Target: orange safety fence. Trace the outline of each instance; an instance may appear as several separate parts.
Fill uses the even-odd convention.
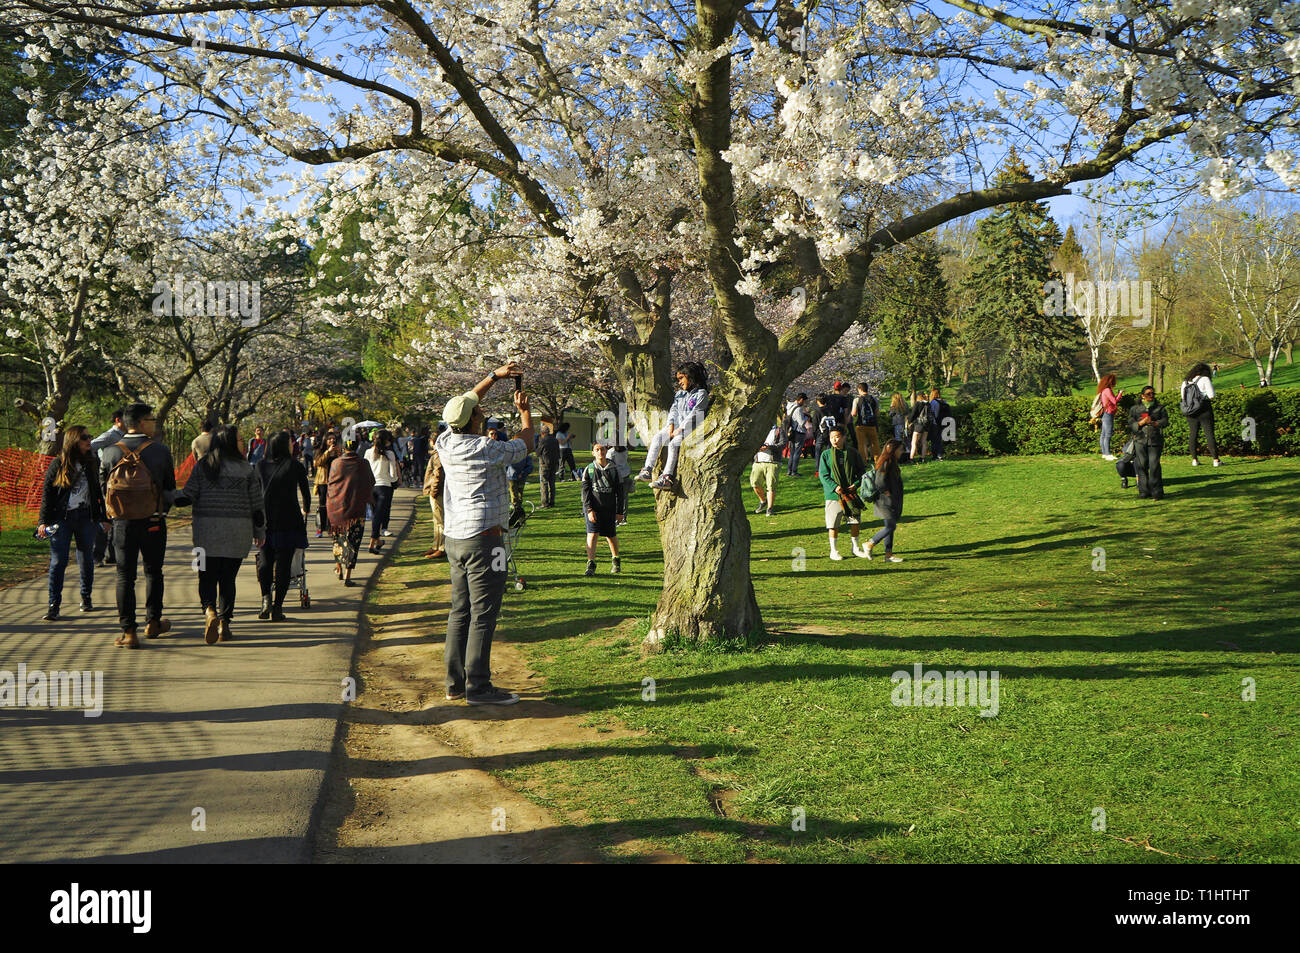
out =
[[[44,474],[54,457],[27,450],[8,448],[0,450],[0,531],[36,527],[39,516]],[[177,486],[182,487],[188,479],[195,463],[193,455],[189,453],[175,472]]]

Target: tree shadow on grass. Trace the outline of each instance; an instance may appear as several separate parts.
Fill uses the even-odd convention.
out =
[[[739,687],[807,682],[837,682],[852,680],[888,692],[891,676],[898,671],[908,672],[918,660],[928,668],[996,669],[1003,685],[1018,682],[1043,684],[1063,680],[1083,682],[1137,682],[1142,679],[1197,678],[1212,675],[1235,676],[1241,672],[1258,673],[1271,666],[1291,671],[1291,663],[1285,661],[1265,662],[1254,659],[1216,663],[1166,663],[1081,665],[1009,665],[984,659],[937,663],[918,657],[916,648],[900,645],[897,661],[883,666],[852,664],[757,665],[698,674],[660,678],[656,685],[656,708],[724,701]],[[590,710],[607,710],[640,703],[640,683],[622,683],[591,686],[552,694],[552,700]]]
[[[722,835],[756,841],[747,852],[752,859],[754,847],[808,847],[822,840],[832,841],[843,850],[852,850],[854,842],[874,842],[905,829],[899,823],[880,821],[843,822],[808,815],[804,819],[804,830],[794,831],[788,822],[777,825],[728,817],[664,817],[565,825],[564,831],[607,849],[625,845],[639,846],[648,841],[661,841],[681,835],[702,834],[711,837]],[[555,830],[496,833],[429,844],[420,844],[375,848],[362,847],[334,848],[330,857],[349,862],[404,863],[434,863],[443,850],[456,857],[476,854],[480,843],[485,857],[504,846],[544,864],[555,845]],[[608,861],[629,863],[658,862],[666,858],[662,853],[648,848],[641,853],[607,857]],[[867,843],[857,849],[866,857],[884,862],[888,857],[872,854]]]
[[[1250,497],[1274,500],[1280,504],[1288,501],[1277,494],[1278,484],[1290,486],[1300,493],[1300,473],[1268,473],[1244,478],[1215,476],[1212,469],[1210,474],[1204,476],[1166,477],[1163,481],[1168,500],[1215,496],[1230,497],[1244,495]]]

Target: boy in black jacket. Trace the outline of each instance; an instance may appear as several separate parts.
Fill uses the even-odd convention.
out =
[[[595,461],[582,471],[582,495],[587,534],[587,564],[585,576],[593,576],[596,570],[595,557],[596,539],[598,535],[606,538],[610,548],[612,560],[611,572],[616,574],[621,571],[616,526],[626,519],[626,491],[617,467],[608,457],[609,446],[598,442],[593,444],[592,450]]]
[[[1160,500],[1163,496],[1163,488],[1160,458],[1164,441],[1163,432],[1169,422],[1166,410],[1156,399],[1154,387],[1148,385],[1142,389],[1139,402],[1135,403],[1129,413],[1129,429],[1134,437],[1134,448],[1139,497]]]

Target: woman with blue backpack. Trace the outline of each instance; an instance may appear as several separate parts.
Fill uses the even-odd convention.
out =
[[[867,492],[864,498],[873,503],[874,514],[885,522],[883,526],[868,542],[862,554],[869,560],[873,558],[873,550],[882,541],[885,545],[885,560],[892,563],[902,562],[901,558],[893,554],[894,533],[902,513],[903,499],[903,487],[900,464],[903,455],[904,443],[898,439],[890,439],[875,462],[874,471],[865,481]]]
[[[1197,448],[1200,429],[1205,431],[1206,444],[1213,459],[1213,467],[1221,466],[1215,434],[1213,404],[1215,392],[1211,379],[1212,373],[1208,365],[1202,362],[1195,365],[1190,369],[1181,387],[1180,409],[1188,423],[1191,458],[1193,466],[1199,466]]]

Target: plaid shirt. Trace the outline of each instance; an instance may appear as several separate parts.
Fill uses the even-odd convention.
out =
[[[505,472],[506,467],[521,462],[527,455],[527,449],[522,439],[499,441],[473,434],[454,434],[448,429],[437,440],[435,445],[444,473],[444,535],[457,540],[470,539],[494,527],[504,528],[507,524],[509,507],[508,483]]]

